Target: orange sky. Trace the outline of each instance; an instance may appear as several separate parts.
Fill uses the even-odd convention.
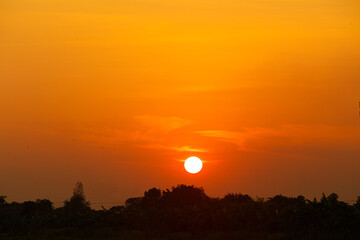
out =
[[[355,200],[360,193],[360,120],[359,116],[360,82],[360,2],[356,0],[197,0],[89,0],[85,1],[73,0],[0,0],[0,194],[7,195],[9,200],[21,201],[39,198],[48,198],[59,203],[69,197],[76,180],[82,180],[89,199],[94,202],[120,202],[129,197],[142,195],[144,190],[154,186],[164,188],[181,183],[203,186],[210,196],[222,196],[229,192],[240,192],[265,197],[277,194],[296,196],[302,194],[310,198],[335,192],[344,200]],[[203,169],[199,174],[191,175],[185,172],[182,160],[193,155],[205,160]]]

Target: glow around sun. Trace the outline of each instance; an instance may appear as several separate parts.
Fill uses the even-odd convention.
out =
[[[194,157],[189,157],[189,158],[185,160],[184,166],[187,172],[194,174],[200,172],[202,168],[202,161],[197,157],[196,157],[192,156]]]

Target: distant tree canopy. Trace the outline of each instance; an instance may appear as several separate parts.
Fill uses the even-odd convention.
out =
[[[235,202],[241,202],[252,201],[252,198],[248,195],[244,195],[236,193],[233,193],[225,195],[224,199],[223,199],[224,201]]]
[[[83,184],[81,182],[77,182],[74,189],[72,197],[64,202],[64,210],[69,213],[78,214],[83,214],[90,210],[90,202],[86,200]]]
[[[164,202],[165,205],[180,206],[191,206],[193,205],[209,199],[209,198],[205,193],[203,188],[198,188],[193,186],[189,186],[181,184],[176,187],[172,187],[172,189],[171,190],[167,189],[166,190],[162,192],[162,198]]]
[[[358,196],[355,206],[360,209],[360,196]]]
[[[0,233],[20,235],[29,234],[36,234],[49,229],[63,231],[63,230],[79,232],[87,236],[107,231],[114,233],[124,230],[167,232],[224,232],[239,231],[253,233],[281,233],[290,236],[298,235],[302,239],[307,239],[300,236],[315,236],[322,235],[332,237],[336,235],[347,236],[346,239],[360,239],[360,196],[353,206],[339,200],[338,194],[323,195],[319,200],[315,199],[311,201],[302,196],[290,197],[279,195],[265,199],[253,199],[249,195],[237,193],[230,193],[221,198],[212,198],[206,195],[203,188],[181,184],[166,190],[152,188],[144,192],[143,196],[130,198],[121,206],[114,206],[108,209],[104,207],[100,210],[90,209],[90,202],[86,200],[83,184],[77,181],[72,195],[69,200],[64,201],[64,207],[54,208],[52,202],[46,199],[39,199],[35,201],[27,201],[23,203],[7,203],[4,196],[0,196]]]
[[[144,195],[144,199],[147,201],[155,201],[160,200],[160,199],[162,195],[161,190],[156,188],[152,188],[147,191],[145,191]]]
[[[27,217],[39,216],[43,216],[51,214],[53,210],[53,204],[50,200],[44,199],[39,199],[34,202],[32,201],[25,201],[23,204],[23,215]]]
[[[6,204],[6,199],[5,201],[6,196],[0,195],[0,205],[2,205]]]

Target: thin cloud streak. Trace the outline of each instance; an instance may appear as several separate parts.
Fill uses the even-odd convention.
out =
[[[206,152],[205,149],[194,148],[190,146],[184,145],[172,145],[168,143],[168,140],[171,136],[173,131],[177,130],[189,124],[193,121],[190,120],[172,116],[173,117],[162,117],[150,115],[143,115],[139,116],[135,116],[134,118],[139,124],[143,126],[143,130],[132,132],[130,136],[133,142],[142,142],[136,145],[143,148],[154,149],[162,149],[175,151],[182,152]]]
[[[167,133],[185,126],[191,123],[191,121],[189,120],[177,117],[161,117],[150,115],[143,115],[139,116],[135,116],[134,119],[139,123],[146,128],[147,128],[147,131],[154,132]]]
[[[172,132],[181,128],[191,123],[190,120],[172,116],[173,117],[162,117],[150,115],[141,115],[133,117],[136,121],[139,130],[130,130],[108,129],[101,129],[104,130],[95,132],[91,129],[83,129],[75,136],[73,138],[83,142],[87,145],[92,146],[111,147],[115,147],[115,148],[121,144],[128,143],[136,147],[151,149],[158,149],[181,152],[207,152],[206,149],[192,147],[192,146],[173,143],[168,143],[173,134]]]
[[[250,149],[247,145],[247,141],[251,139],[256,139],[260,138],[264,136],[278,135],[278,131],[274,130],[275,129],[259,128],[244,128],[243,131],[239,132],[234,131],[212,130],[198,131],[194,132],[197,133],[201,135],[206,137],[210,137],[218,139],[220,141],[236,144],[239,150],[246,151],[250,151]]]
[[[204,149],[194,148],[186,145],[182,146],[170,146],[159,144],[149,144],[145,145],[138,145],[143,148],[156,149],[160,149],[171,150],[181,152],[206,152],[208,151]]]
[[[332,145],[330,144],[343,145],[346,147],[357,147],[353,144],[360,141],[360,126],[343,126],[321,125],[285,125],[275,128],[245,128],[241,131],[206,130],[198,131],[194,132],[202,136],[213,138],[219,141],[235,144],[238,150],[245,151],[264,151],[255,146],[257,140],[262,140],[262,143],[273,145],[275,137],[283,144],[289,145],[293,142],[300,144],[305,145],[310,143],[314,145]],[[265,138],[270,139],[270,141],[265,141]],[[354,134],[355,131],[359,134]]]

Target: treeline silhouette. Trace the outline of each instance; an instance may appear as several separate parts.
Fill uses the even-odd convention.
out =
[[[86,199],[82,183],[78,182],[70,199],[65,201],[63,207],[55,208],[49,199],[41,199],[20,203],[14,202],[8,203],[5,196],[0,196],[0,236],[48,236],[52,239],[57,236],[82,237],[111,237],[122,236],[126,239],[148,239],[152,237],[180,239],[291,239],[360,239],[360,196],[355,204],[351,205],[339,200],[337,194],[323,195],[320,200],[309,200],[302,196],[290,197],[279,195],[266,199],[260,198],[254,199],[247,195],[236,193],[228,194],[222,198],[212,198],[206,195],[203,188],[181,185],[164,190],[153,188],[146,190],[143,197],[129,198],[122,206],[114,206],[108,209],[94,210]]]

